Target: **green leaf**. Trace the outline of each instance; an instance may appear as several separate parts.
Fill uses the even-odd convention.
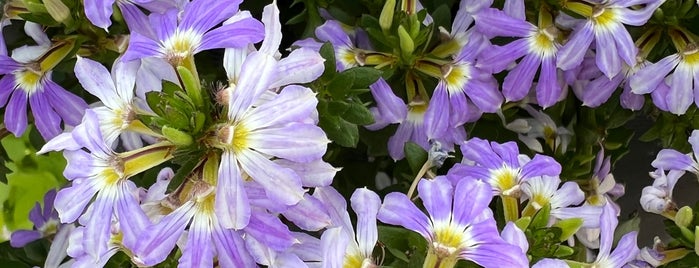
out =
[[[407,142],[404,146],[405,157],[414,175],[418,173],[421,168],[427,160],[428,156],[427,152],[419,145],[415,143],[411,142]]]
[[[351,123],[359,125],[368,125],[374,123],[374,119],[372,114],[368,108],[362,104],[354,102],[350,102],[348,108],[342,116],[346,120]]]
[[[339,117],[335,116],[325,115],[321,114],[319,117],[319,125],[326,133],[329,139],[341,146],[355,148],[359,140],[359,136],[358,129],[357,125],[350,123]]]
[[[570,218],[568,219],[560,220],[553,225],[553,227],[557,227],[561,229],[562,232],[560,238],[559,238],[561,242],[565,241],[578,231],[581,226],[582,226],[583,222],[584,221],[580,218]]]
[[[534,216],[530,225],[530,228],[545,228],[548,223],[550,215],[550,208],[551,210],[550,204],[547,204],[547,205],[541,208]]]
[[[354,67],[343,72],[344,73],[350,74],[354,77],[353,81],[352,88],[367,88],[378,80],[379,77],[381,77],[382,72],[372,67]]]
[[[337,72],[336,71],[336,62],[334,49],[331,43],[327,42],[320,47],[319,54],[325,59],[324,66],[324,71],[322,75],[321,74],[321,79],[329,80],[333,78]]]

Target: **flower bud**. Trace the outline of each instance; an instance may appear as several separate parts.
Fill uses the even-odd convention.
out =
[[[403,55],[409,55],[413,53],[414,49],[414,43],[410,35],[402,25],[401,24],[398,28],[398,32],[400,44],[400,47],[402,51]]]
[[[381,13],[379,19],[379,23],[382,30],[386,31],[390,29],[393,21],[393,19],[395,8],[396,0],[387,0],[384,5]]]
[[[186,146],[192,144],[193,140],[191,136],[190,135],[186,133],[171,127],[165,126],[162,127],[162,132],[165,137],[171,142],[176,145]]]
[[[689,206],[685,206],[681,208],[680,208],[676,214],[674,220],[677,226],[685,227],[689,227],[689,226],[692,222],[694,215],[693,216],[693,211]]]

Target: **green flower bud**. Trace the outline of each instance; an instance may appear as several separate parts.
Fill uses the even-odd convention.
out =
[[[676,214],[674,220],[677,226],[684,227],[690,227],[688,226],[692,223],[693,217],[694,217],[692,208],[688,206],[683,206],[685,207],[680,208]]]
[[[387,0],[384,5],[381,13],[379,19],[379,23],[382,30],[386,31],[390,29],[393,21],[393,19],[395,8],[396,0]]]

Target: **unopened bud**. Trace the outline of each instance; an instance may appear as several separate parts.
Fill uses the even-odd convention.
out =
[[[400,44],[400,47],[404,55],[411,55],[414,50],[414,43],[410,35],[402,25],[401,24],[398,28],[398,32]]]
[[[381,13],[379,19],[379,23],[382,30],[386,31],[390,29],[393,21],[394,11],[395,13],[395,7],[396,1],[394,0],[387,0],[384,5]]]
[[[161,130],[163,135],[167,139],[171,142],[176,145],[186,146],[192,144],[193,140],[191,136],[188,134],[177,129],[171,127],[165,126],[163,126]]]
[[[676,214],[674,220],[677,226],[685,227],[689,227],[690,223],[691,224],[694,217],[692,208],[688,206],[683,206],[685,207],[680,208]]]

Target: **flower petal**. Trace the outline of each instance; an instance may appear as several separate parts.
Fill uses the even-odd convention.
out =
[[[252,18],[246,18],[230,24],[227,24],[217,28],[204,34],[200,46],[194,50],[194,53],[206,50],[221,48],[241,48],[253,43],[260,41],[263,37],[263,25],[258,21]]]
[[[378,239],[378,233],[376,221],[376,215],[377,215],[381,205],[381,200],[377,194],[365,188],[358,188],[353,194],[350,200],[353,209],[357,215],[357,228],[356,239],[364,257],[372,257],[372,252]]]
[[[557,63],[558,67],[564,70],[569,70],[579,65],[582,61],[584,56],[593,40],[593,26],[592,21],[588,21],[578,26],[574,31],[571,36],[558,52]]]
[[[221,157],[221,161],[218,172],[218,180],[216,188],[215,209],[215,213],[220,222],[220,224],[226,228],[242,229],[249,223],[251,210],[246,192],[243,186],[243,182],[242,175],[239,169],[236,157],[234,154],[228,151],[224,151]]]
[[[430,221],[427,216],[416,207],[414,203],[411,202],[405,194],[394,192],[387,194],[377,216],[378,219],[384,223],[403,226],[405,228],[416,232],[428,239],[431,237],[431,226]]]
[[[291,170],[280,166],[274,163],[270,160],[262,156],[260,153],[249,150],[245,150],[235,154],[236,157],[240,163],[243,170],[255,181],[259,183],[264,187],[267,194],[271,199],[286,205],[293,205],[297,203],[302,199],[305,192],[301,186],[301,182],[297,175]]]

